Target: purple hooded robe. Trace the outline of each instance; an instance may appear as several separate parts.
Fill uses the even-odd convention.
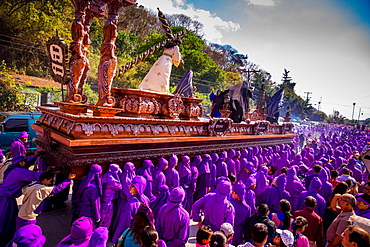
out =
[[[96,229],[95,230],[91,236],[88,247],[106,247],[106,243],[107,245],[109,231],[108,231],[107,227],[100,227]]]
[[[20,160],[21,161],[25,159],[21,156],[13,158],[13,162],[7,169],[4,173],[4,179],[2,184],[0,184],[0,216],[0,246],[4,246],[11,240],[14,235],[16,227],[16,220],[18,213],[18,208],[16,198],[22,195],[22,188],[27,185],[32,181],[38,181],[39,177],[42,172],[31,171],[19,165]]]
[[[110,227],[113,216],[113,205],[112,200],[116,199],[118,196],[118,192],[122,190],[122,185],[120,181],[118,173],[119,173],[120,169],[118,165],[116,164],[111,164],[108,171],[103,175],[102,184],[101,210],[101,218],[102,218],[100,226],[103,227]]]
[[[124,164],[122,173],[120,176],[120,181],[122,185],[122,189],[118,194],[118,198],[116,207],[116,211],[114,221],[113,229],[117,229],[116,228],[118,224],[119,217],[116,217],[117,216],[121,215],[125,209],[126,205],[128,201],[131,197],[132,195],[130,192],[130,185],[132,180],[135,175],[135,171],[136,169],[133,163],[129,162],[128,162]]]
[[[289,201],[291,201],[291,197],[289,193],[285,190],[287,181],[286,176],[287,175],[283,174],[278,176],[276,181],[277,183],[277,187],[273,186],[273,187],[267,189],[265,193],[265,199],[266,203],[269,207],[269,208],[272,213],[276,213],[280,211],[280,201],[281,199],[285,199]]]
[[[217,170],[217,166],[216,164],[219,159],[219,157],[217,153],[212,153],[211,156],[212,162],[208,163],[210,164],[210,186],[212,190],[216,188],[216,180]]]
[[[283,151],[282,150],[280,159],[276,162],[277,172],[278,172],[284,167],[288,167],[289,164],[288,153],[287,151]]]
[[[250,187],[254,187],[252,186],[256,185],[256,180],[254,176],[251,176],[245,180],[244,183],[246,189],[245,194],[245,199],[246,203],[250,206],[251,210],[252,215],[253,214],[257,213],[256,204],[256,198],[254,190]]]
[[[320,171],[318,176],[321,181],[322,185],[322,187],[318,192],[325,200],[329,205],[330,201],[329,200],[331,199],[333,188],[332,184],[329,181],[328,183],[329,177],[328,173],[325,169],[320,170]]]
[[[317,204],[314,210],[320,217],[324,218],[325,211],[326,207],[326,203],[324,198],[319,194],[316,191],[320,190],[322,188],[322,184],[319,178],[318,177],[314,177],[311,181],[309,189],[301,194],[298,200],[298,204],[297,205],[296,210],[300,210],[305,208],[305,204],[304,203],[305,199],[309,196],[316,198]]]
[[[87,217],[91,217],[97,226],[101,218],[101,207],[102,185],[101,176],[102,170],[101,165],[95,164],[91,166],[87,176],[83,178],[77,192],[77,204],[79,205],[78,210],[78,218],[83,216]]]
[[[144,160],[141,167],[138,168],[136,174],[142,176],[146,179],[146,187],[144,192],[151,202],[155,200],[155,197],[152,192],[152,187],[153,181],[152,174],[152,170],[154,166],[151,160]]]
[[[171,191],[168,199],[167,204],[163,205],[159,211],[157,220],[155,225],[160,239],[164,240],[168,247],[184,247],[187,242],[188,238],[188,233],[190,225],[190,220],[189,213],[185,210],[181,204],[185,197],[185,192],[182,187],[176,187]]]
[[[211,156],[207,154],[203,155],[202,160],[199,165],[198,170],[199,176],[198,174],[197,182],[197,186],[196,184],[197,189],[195,194],[194,196],[194,200],[197,201],[207,193],[207,189],[211,183],[210,182],[210,170],[209,166],[211,162]]]
[[[180,181],[179,174],[175,167],[177,166],[178,162],[178,157],[174,154],[169,157],[169,166],[167,170],[165,171],[166,181],[167,186],[169,187],[169,191],[173,190],[172,189],[177,187],[180,186]]]
[[[138,193],[138,194],[133,195],[126,205],[126,207],[123,213],[122,214],[117,216],[119,219],[117,227],[115,230],[114,235],[112,239],[114,243],[116,243],[118,239],[124,231],[128,228],[132,226],[134,218],[141,203],[145,203],[147,206],[151,204],[150,203],[149,199],[145,196],[144,192],[146,187],[146,181],[144,177],[142,176],[137,175],[132,179],[131,183],[136,189]]]
[[[233,159],[234,158],[236,153],[234,149],[230,149],[232,150],[229,150],[226,161],[228,173],[228,175],[233,174],[236,176],[236,168],[235,163]]]
[[[192,217],[194,222],[201,222],[201,212],[205,213],[204,214],[204,218],[203,225],[210,226],[213,231],[218,231],[223,223],[227,222],[234,226],[235,211],[233,206],[227,198],[231,191],[231,186],[230,182],[223,180],[217,185],[217,189],[215,193],[209,193],[197,201],[193,204],[192,213]]]
[[[186,203],[184,203],[184,207],[190,215],[191,211],[191,209],[194,202],[194,195],[196,191],[196,186],[198,175],[198,171],[197,167],[193,161],[191,164],[191,180],[190,185],[188,189],[187,193],[185,197],[186,199]]]
[[[216,178],[223,176],[226,177],[228,176],[228,171],[226,162],[225,162],[227,158],[227,153],[228,152],[224,151],[220,154],[219,159],[216,163]]]
[[[297,176],[296,167],[294,166],[292,167],[290,167],[287,172],[287,176],[286,191],[288,191],[291,196],[291,201],[290,199],[291,206],[291,210],[293,213],[296,209],[295,208],[299,197],[302,192],[305,191],[305,188],[300,180],[299,180]]]
[[[239,176],[241,171],[240,162],[241,152],[237,150],[235,154],[235,158],[234,156],[233,160],[235,164],[236,174],[235,173],[236,179],[236,181],[239,181]]]
[[[164,173],[164,168],[165,170],[167,166],[168,168],[168,162],[166,159],[162,158],[160,158],[155,168],[153,175],[153,184],[152,191],[155,196],[158,196],[159,192],[160,193],[159,189],[162,185],[166,185],[166,177]]]
[[[33,224],[29,224],[22,227],[18,229],[14,236],[14,238],[8,243],[7,247],[18,246],[43,247],[46,241],[46,237],[42,234],[42,229],[37,225]]]
[[[362,181],[363,175],[361,171],[362,170],[359,170],[356,166],[355,168],[356,163],[356,159],[352,158],[350,158],[348,162],[348,165],[345,167],[352,171],[353,175],[352,176],[357,182],[361,183]]]
[[[267,174],[268,168],[265,166],[261,166],[259,170],[256,174],[255,176],[256,182],[255,195],[256,193],[256,205],[260,205],[263,201],[264,200],[264,196],[263,194],[265,191],[269,186],[269,182],[266,176],[267,176]]]
[[[234,227],[234,236],[232,240],[234,242],[232,242],[234,246],[237,246],[245,242],[243,241],[244,237],[243,228],[245,220],[252,215],[250,206],[247,203],[245,199],[246,192],[246,188],[243,182],[241,181],[237,182],[239,183],[234,184],[233,189],[234,192],[239,196],[240,200],[232,198],[230,201],[232,205],[233,205],[235,210]]]
[[[156,199],[156,200],[151,203],[150,208],[151,208],[154,215],[155,220],[157,219],[158,213],[160,209],[163,205],[167,203],[167,201],[169,194],[168,186],[166,185],[161,185],[159,188],[159,193]]]
[[[28,147],[29,149],[29,144],[21,141],[20,138],[28,137],[28,135],[24,130],[19,136],[17,139],[13,140],[13,141],[10,148],[10,152],[12,156],[12,157],[23,156],[23,158],[26,154]]]
[[[81,217],[75,221],[72,225],[71,230],[71,234],[66,237],[60,241],[56,247],[87,247],[89,244],[91,235],[93,234],[94,223],[92,219],[89,217]]]

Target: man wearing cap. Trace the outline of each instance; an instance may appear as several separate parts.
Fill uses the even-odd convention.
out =
[[[26,131],[22,131],[24,132],[21,132],[18,138],[12,141],[14,142],[11,145],[10,150],[12,157],[23,156],[27,155],[26,154],[27,149],[29,148],[28,139],[28,134]]]
[[[276,245],[277,246],[281,246],[281,243],[282,241],[285,246],[293,246],[294,242],[294,236],[292,232],[288,230],[286,230],[276,229],[277,236],[273,239],[273,241]]]
[[[218,231],[223,223],[227,222],[234,226],[235,209],[227,198],[231,191],[231,182],[223,180],[217,185],[216,193],[209,193],[194,203],[192,209],[192,217],[194,222],[199,222],[198,226],[200,227],[202,224],[210,226],[213,231]],[[203,223],[201,223],[201,212],[205,213]]]
[[[168,247],[183,247],[187,243],[190,224],[190,220],[189,213],[185,210],[181,204],[184,200],[185,196],[185,192],[181,186],[175,188],[171,191],[168,199],[167,204],[163,205],[159,211],[156,223],[155,223],[158,234],[160,239],[164,240]]]
[[[234,230],[232,225],[231,224],[226,222],[221,225],[220,230],[225,236],[227,240],[227,242],[226,247],[230,247],[237,246],[234,242],[233,240],[232,242],[234,235]],[[231,243],[234,243],[234,245],[231,245]]]
[[[356,215],[359,216],[369,219],[370,219],[370,195],[366,194],[361,194],[360,196],[356,197],[357,203],[357,205],[355,211]]]
[[[11,240],[14,235],[16,226],[16,220],[18,213],[18,208],[16,198],[22,195],[22,188],[27,185],[32,181],[38,181],[41,172],[31,171],[27,169],[27,161],[23,156],[19,156],[12,159],[12,163],[7,169],[4,173],[4,178],[3,182],[0,186],[0,216],[0,246],[4,246]]]
[[[327,246],[331,247],[338,246],[340,243],[342,238],[341,236],[344,231],[348,225],[352,225],[355,219],[356,215],[354,211],[354,208],[356,204],[356,200],[354,196],[350,194],[345,194],[341,195],[339,194],[335,194],[332,200],[331,205],[331,210],[338,212],[339,214],[335,220],[332,223],[328,229],[326,234],[327,240],[330,244]]]

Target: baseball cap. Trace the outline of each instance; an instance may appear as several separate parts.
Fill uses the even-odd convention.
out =
[[[229,223],[223,223],[220,228],[220,231],[224,232],[227,238],[234,234],[234,231],[232,225]]]
[[[288,230],[286,230],[276,229],[276,232],[280,235],[281,239],[286,246],[292,246],[294,242],[294,237],[293,233]]]

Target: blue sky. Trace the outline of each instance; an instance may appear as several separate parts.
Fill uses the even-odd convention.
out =
[[[357,120],[361,109],[360,119],[370,118],[370,0],[364,0],[210,0],[137,0],[138,3],[149,9],[155,10],[158,6],[165,14],[185,14],[201,22],[204,26],[204,38],[209,42],[230,45],[243,54],[248,54],[250,60],[272,74],[272,79],[279,84],[284,68],[291,71],[290,75],[296,83],[296,93],[306,99],[306,92],[310,92],[311,102],[314,105],[321,101],[321,110],[328,114],[332,114],[333,110],[337,110],[347,118],[352,119],[353,103],[356,103],[354,115]]]

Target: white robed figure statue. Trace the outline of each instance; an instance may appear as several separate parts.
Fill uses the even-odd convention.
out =
[[[147,74],[139,86],[139,89],[144,90],[148,90],[163,93],[169,93],[169,81],[173,63],[177,67],[183,63],[182,56],[179,49],[179,45],[183,42],[179,39],[173,41],[166,45],[162,56],[156,61]]]

